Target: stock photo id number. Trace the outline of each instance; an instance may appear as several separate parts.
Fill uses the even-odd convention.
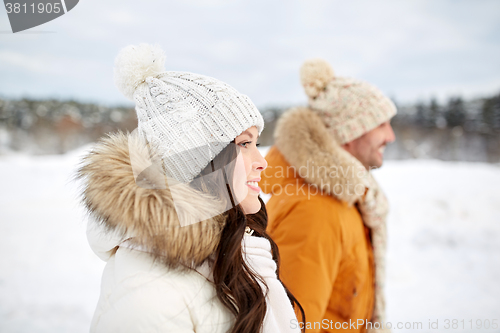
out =
[[[4,3],[11,27],[13,33],[15,33],[29,29],[41,25],[57,18],[65,14],[76,6],[79,0],[61,0],[21,1],[4,0]]]

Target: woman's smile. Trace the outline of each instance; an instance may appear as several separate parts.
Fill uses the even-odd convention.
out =
[[[260,180],[260,178],[256,178],[258,179],[253,179],[251,180],[246,183],[249,188],[254,191],[258,193],[262,192],[261,191],[260,187],[259,187],[258,183]]]

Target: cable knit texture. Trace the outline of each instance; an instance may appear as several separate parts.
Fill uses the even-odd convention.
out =
[[[164,52],[157,46],[142,44],[137,46],[129,46],[120,51],[115,61],[115,81],[117,86],[125,96],[134,100],[138,119],[138,132],[157,150],[163,162],[166,175],[182,182],[190,182],[230,142],[248,128],[256,126],[260,134],[264,127],[264,121],[260,113],[250,99],[227,84],[211,77],[185,72],[164,71],[162,67],[165,60]]]

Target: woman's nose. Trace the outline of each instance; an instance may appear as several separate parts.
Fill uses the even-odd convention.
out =
[[[259,171],[263,171],[267,168],[268,164],[266,160],[262,155],[258,149],[257,150],[255,154],[255,160],[253,164],[255,169]]]

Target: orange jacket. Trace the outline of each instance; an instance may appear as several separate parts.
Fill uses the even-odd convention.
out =
[[[316,113],[306,108],[298,108],[286,112],[280,119],[275,130],[275,144],[266,156],[268,167],[263,174],[260,184],[264,192],[273,194],[267,205],[269,221],[268,231],[279,247],[281,259],[281,279],[304,307],[306,318],[305,326],[307,332],[329,332],[340,329],[353,332],[366,332],[366,321],[371,321],[374,311],[375,294],[374,257],[370,237],[370,230],[364,224],[356,203],[364,198],[367,185],[363,176],[366,171],[359,161],[343,149],[329,133],[323,122]]]
[[[351,332],[365,332],[364,325],[353,325],[359,318],[365,322],[371,320],[374,301],[373,253],[369,235],[369,229],[364,226],[360,214],[355,206],[350,206],[330,195],[318,193],[315,187],[310,187],[298,176],[291,171],[283,175],[275,170],[290,170],[289,165],[277,148],[273,146],[266,157],[269,165],[260,182],[264,192],[274,194],[266,205],[269,219],[268,231],[279,248],[281,260],[281,279],[303,306],[306,316],[306,324],[307,332],[330,332],[341,327]]]

